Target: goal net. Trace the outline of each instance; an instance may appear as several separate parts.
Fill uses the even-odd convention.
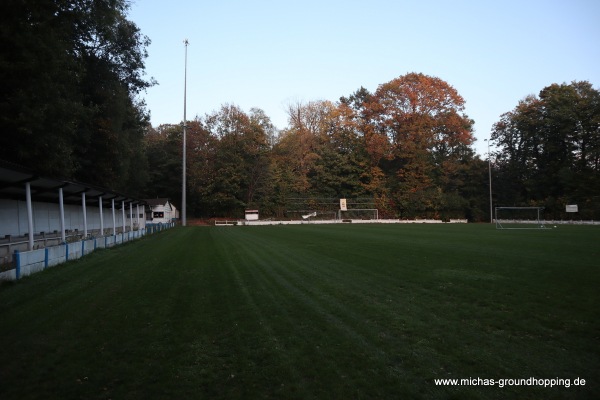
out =
[[[338,210],[338,219],[343,220],[378,220],[378,209],[348,209],[346,210]]]
[[[311,221],[315,221],[336,220],[336,213],[333,211],[326,211],[304,210],[297,210],[295,211],[287,211],[286,214],[289,218],[293,220]]]
[[[544,221],[542,216],[544,207],[495,207],[495,217],[496,229],[545,229]]]

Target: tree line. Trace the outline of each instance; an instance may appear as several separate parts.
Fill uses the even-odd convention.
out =
[[[245,208],[259,209],[262,217],[286,218],[301,210],[328,211],[337,207],[338,198],[346,198],[363,208],[378,208],[380,218],[467,218],[472,221],[489,220],[489,191],[488,168],[492,170],[493,204],[499,206],[546,206],[548,216],[565,219],[564,205],[579,204],[581,218],[600,217],[599,197],[600,119],[600,92],[586,81],[549,85],[538,94],[525,97],[513,110],[502,115],[491,131],[493,153],[484,159],[473,151],[473,121],[465,113],[465,102],[456,89],[441,79],[419,73],[410,73],[379,85],[373,93],[363,87],[335,101],[323,100],[288,104],[288,125],[279,131],[262,109],[254,108],[246,112],[233,104],[224,104],[217,110],[187,123],[187,215],[198,217],[242,217]],[[144,197],[167,197],[180,205],[182,164],[182,123],[150,127],[147,109],[139,95],[156,82],[145,77],[144,62],[150,41],[126,16],[128,4],[126,0],[9,0],[0,4],[0,131],[1,158],[36,169],[46,175],[79,180]]]
[[[290,104],[287,109],[289,125],[278,133],[266,114],[261,109],[253,109],[247,114],[236,105],[223,105],[219,110],[187,123],[189,181],[188,206],[194,212],[207,216],[240,216],[246,208],[259,208],[262,215],[281,218],[294,208],[328,209],[339,198],[367,199],[373,208],[379,209],[380,217],[425,217],[456,218],[483,212],[485,201],[479,194],[486,189],[486,164],[477,157],[471,147],[473,141],[472,122],[464,113],[464,101],[455,89],[440,79],[416,73],[401,77],[381,86],[373,94],[363,88],[337,102],[324,101]],[[181,126],[163,126],[148,135],[148,154],[157,175],[156,183],[177,184],[164,174],[179,169],[174,162],[181,159]],[[330,205],[316,199],[333,199]],[[174,185],[169,191],[176,193]]]
[[[5,0],[0,3],[0,145],[2,152],[0,158],[33,168],[46,175],[88,182],[126,192],[141,192],[145,187],[148,167],[143,144],[149,117],[139,94],[152,85],[154,80],[145,78],[144,64],[150,40],[142,34],[137,26],[126,18],[128,3],[124,0]]]
[[[352,94],[337,101],[314,101],[288,105],[288,127],[278,132],[262,109],[253,109],[246,113],[235,105],[224,105],[218,110],[188,123],[188,206],[194,215],[206,217],[220,216],[241,217],[245,208],[259,208],[263,216],[282,218],[297,216],[296,210],[330,210],[337,207],[338,198],[359,199],[361,203],[378,209],[380,217],[401,218],[467,218],[472,221],[489,221],[489,169],[492,173],[493,206],[543,206],[547,218],[595,218],[599,217],[600,94],[588,81],[549,85],[537,96],[529,95],[512,111],[503,114],[493,128],[491,138],[494,151],[484,160],[473,151],[473,121],[464,114],[464,101],[454,88],[441,79],[412,72],[381,85],[372,93],[362,87]],[[180,125],[162,125],[146,135],[155,194],[169,192],[176,201],[180,197],[181,151],[182,129]],[[581,212],[574,217],[565,213],[565,204],[578,204]]]

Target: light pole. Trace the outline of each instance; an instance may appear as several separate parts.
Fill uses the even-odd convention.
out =
[[[490,223],[493,223],[493,216],[492,195],[492,185],[491,164],[491,160],[490,145],[491,139],[484,139],[484,141],[486,141],[488,145],[488,163],[489,185],[489,193],[490,215]]]
[[[187,226],[186,209],[186,130],[187,126],[186,115],[186,98],[187,76],[187,48],[189,44],[188,40],[186,39],[184,40],[185,50],[185,57],[184,80],[184,104],[183,127],[183,134],[182,143],[183,141],[182,182],[182,226]]]

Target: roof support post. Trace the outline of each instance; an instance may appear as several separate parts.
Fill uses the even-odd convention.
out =
[[[100,237],[104,236],[104,228],[103,209],[103,205],[102,196],[99,196],[99,205],[100,223]]]
[[[84,235],[84,239],[87,239],[88,233],[87,219],[86,200],[86,195],[84,191],[82,194],[82,207],[83,215]]]
[[[33,216],[32,208],[31,191],[31,186],[29,182],[25,183],[26,189],[26,205],[27,209],[28,227],[28,250],[33,250],[34,245]]]
[[[130,232],[134,231],[133,230],[133,208],[132,202],[129,203],[130,219]]]
[[[59,187],[59,205],[60,219],[61,239],[62,243],[66,243],[65,225],[64,210],[64,206],[63,189]]]
[[[123,199],[122,204],[122,232],[123,236],[126,231],[126,221],[125,206],[125,202]]]
[[[113,236],[116,236],[116,223],[115,210],[115,206],[114,197],[112,200],[112,213],[113,231]]]

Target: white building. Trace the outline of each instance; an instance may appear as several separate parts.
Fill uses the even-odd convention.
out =
[[[143,201],[147,204],[146,213],[146,223],[153,224],[165,223],[169,223],[179,218],[179,213],[175,206],[166,198],[157,198],[155,199],[146,199]]]

